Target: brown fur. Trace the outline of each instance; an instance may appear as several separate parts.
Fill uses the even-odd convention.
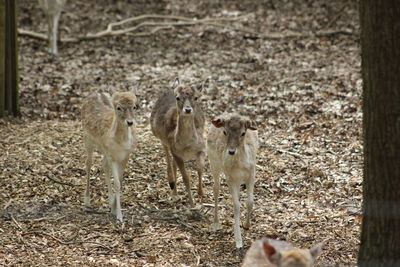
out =
[[[177,86],[173,90],[168,90],[162,93],[156,102],[153,108],[150,119],[152,132],[161,142],[164,148],[167,165],[167,175],[170,186],[174,194],[176,194],[176,169],[179,168],[188,193],[190,206],[193,202],[190,186],[190,178],[185,170],[184,161],[194,159],[196,160],[197,169],[199,181],[198,194],[203,196],[202,181],[202,175],[204,166],[205,154],[205,146],[203,137],[204,125],[204,118],[202,110],[198,102],[200,91],[192,87],[179,85],[179,80],[177,80]],[[190,109],[192,113],[185,113],[185,109]]]
[[[310,249],[304,249],[294,248],[291,244],[284,241],[281,241],[264,238],[254,242],[247,252],[243,262],[242,267],[310,267],[314,265],[315,260],[321,252],[322,244],[318,244]]]

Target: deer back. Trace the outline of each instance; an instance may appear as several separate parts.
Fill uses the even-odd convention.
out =
[[[110,101],[107,101],[107,96],[97,93],[93,93],[83,100],[81,110],[82,125],[85,131],[91,135],[97,137],[104,135],[108,130],[111,127],[114,115],[114,110],[112,106]]]

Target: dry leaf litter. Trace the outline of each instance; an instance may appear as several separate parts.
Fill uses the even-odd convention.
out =
[[[348,266],[356,263],[360,233],[362,192],[361,87],[357,5],[355,1],[194,1],[99,1],[69,1],[60,21],[60,33],[64,36],[102,31],[108,23],[143,14],[179,15],[194,18],[238,17],[229,26],[265,33],[307,32],[325,29],[352,32],[324,37],[260,39],[246,33],[212,25],[198,25],[170,28],[141,38],[124,35],[77,43],[63,43],[59,45],[60,54],[57,58],[46,53],[46,42],[26,37],[20,37],[19,69],[22,119],[0,119],[0,265],[43,266],[47,265],[126,266],[238,266],[252,241],[264,236],[289,241],[301,247],[308,247],[317,242],[325,242],[324,250],[317,262],[319,266]],[[152,135],[148,124],[149,114],[159,92],[169,87],[177,75],[185,83],[194,85],[209,78],[202,100],[208,117],[235,110],[254,118],[260,125],[260,144],[255,191],[255,207],[251,229],[243,232],[245,248],[235,249],[233,238],[233,216],[232,205],[227,187],[223,183],[221,197],[221,230],[216,232],[210,230],[213,213],[212,180],[207,166],[204,182],[206,195],[202,206],[192,185],[197,208],[189,209],[182,179],[178,178],[179,199],[172,199],[165,175],[165,164],[160,144]],[[119,223],[108,213],[106,189],[100,167],[100,155],[96,156],[92,174],[92,210],[82,207],[85,174],[83,146],[79,118],[79,106],[83,97],[94,91],[105,90],[110,86],[124,90],[140,82],[141,108],[137,117],[139,146],[129,162],[123,183],[123,202],[124,224]],[[20,28],[44,33],[46,28],[44,16],[35,1],[20,0],[18,12]]]

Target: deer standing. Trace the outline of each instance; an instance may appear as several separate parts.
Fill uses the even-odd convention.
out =
[[[164,149],[167,166],[167,175],[170,187],[173,195],[177,195],[176,183],[177,167],[179,168],[187,191],[190,205],[194,205],[191,191],[190,178],[185,169],[185,161],[195,159],[198,176],[198,194],[201,198],[203,194],[202,177],[205,160],[205,144],[203,136],[204,126],[205,123],[203,113],[199,103],[199,99],[203,84],[197,88],[181,85],[177,77],[172,87],[173,90],[167,90],[163,92],[156,102],[152,111],[150,120],[152,132],[161,142]]]
[[[134,117],[137,106],[137,100],[135,95],[136,89],[129,92],[116,92],[110,97],[102,93],[93,93],[83,100],[81,112],[83,131],[84,129],[84,142],[87,156],[86,163],[86,172],[87,178],[84,201],[85,206],[90,206],[90,174],[93,152],[96,147],[103,155],[102,165],[105,173],[105,178],[108,189],[108,200],[111,211],[119,221],[123,220],[122,216],[120,194],[121,196],[121,183],[123,176],[123,172],[131,152],[135,149],[137,142]],[[113,177],[113,187],[111,184],[111,173]]]
[[[54,55],[58,54],[57,42],[58,40],[58,28],[61,12],[67,0],[39,0],[39,4],[40,6],[44,11],[47,18],[48,28],[48,33],[49,47],[48,51]]]
[[[241,116],[237,114],[225,114],[211,121],[212,125],[208,134],[207,141],[207,152],[210,163],[211,173],[214,179],[214,199],[215,203],[214,216],[214,221],[211,228],[215,231],[220,229],[220,225],[218,212],[219,194],[220,183],[219,178],[221,171],[225,174],[227,183],[233,200],[234,216],[235,223],[234,226],[234,235],[237,249],[243,246],[240,228],[240,185],[245,183],[247,192],[247,199],[246,203],[247,209],[247,214],[244,228],[248,229],[250,226],[250,220],[253,207],[253,194],[255,179],[255,173],[256,157],[258,146],[258,134],[255,122],[246,117]]]

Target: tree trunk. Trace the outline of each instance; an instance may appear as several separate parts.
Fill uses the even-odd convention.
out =
[[[0,1],[0,117],[3,117],[5,114],[5,109],[6,111],[5,105],[6,101],[5,94],[5,33],[6,29],[5,24],[5,2],[1,0]]]
[[[7,115],[13,115],[15,116],[19,114],[18,97],[17,51],[16,18],[16,0],[0,0],[0,74],[0,117]]]
[[[360,0],[360,7],[363,91],[364,96],[363,103],[364,157],[363,206],[363,217],[360,250],[358,260],[359,266],[400,266],[400,6],[398,1],[386,1]]]

